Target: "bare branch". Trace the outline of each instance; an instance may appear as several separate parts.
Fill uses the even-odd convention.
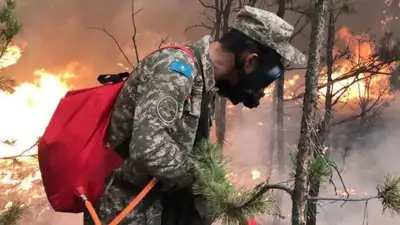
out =
[[[198,28],[205,28],[211,30],[214,28],[210,26],[209,26],[202,22],[199,23],[201,24],[196,24],[188,27],[184,30],[187,31],[191,29]]]
[[[19,154],[17,155],[4,157],[0,158],[0,160],[3,160],[16,159],[16,158],[25,156],[24,154],[31,150],[36,146],[39,144],[40,140],[40,138],[38,138],[38,140],[31,146],[27,149],[23,151]],[[32,157],[38,155],[36,154],[34,155],[29,155],[29,157]]]
[[[377,196],[364,197],[356,198],[351,197],[353,198],[334,197],[308,197],[307,199],[311,201],[336,201],[353,202],[360,202],[367,201],[380,198],[379,197],[379,195],[375,195]]]
[[[131,66],[133,68],[134,66],[133,65],[127,56],[118,42],[114,36],[108,32],[105,28],[93,27],[87,27],[86,25],[86,28],[96,30],[101,31],[108,35],[114,42],[117,46],[119,50],[126,60]]]
[[[198,0],[199,2],[204,8],[211,9],[218,11],[220,10],[215,6],[213,5],[209,5],[203,2],[205,1],[202,0]]]
[[[134,48],[136,59],[137,65],[140,62],[138,48],[136,40],[137,30],[135,19],[135,16],[139,13],[141,12],[142,8],[137,11],[135,11],[135,7],[134,0],[131,0],[131,18],[132,22],[133,30],[132,40]]]
[[[280,184],[270,184],[267,182],[260,184],[256,187],[258,190],[249,200],[238,207],[239,208],[244,208],[248,205],[260,198],[261,196],[267,192],[272,189],[276,189],[284,191],[290,195],[291,197],[293,194],[293,190],[290,188],[284,185]]]
[[[346,197],[349,198],[350,196],[350,195],[348,191],[344,181],[338,168],[336,164],[332,163],[330,163],[331,167],[335,170],[339,178],[345,193],[346,193]]]
[[[373,102],[369,106],[365,106],[361,111],[359,114],[346,118],[335,122],[334,125],[337,125],[353,121],[358,118],[364,117],[370,112],[377,108],[377,107],[381,101],[382,97],[384,92],[381,92]],[[384,89],[388,90],[390,88],[388,87]]]
[[[159,48],[160,48],[164,45],[165,45],[167,41],[169,38],[168,34],[166,37],[162,38],[158,47]]]

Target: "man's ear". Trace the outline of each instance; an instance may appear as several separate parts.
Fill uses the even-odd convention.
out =
[[[251,65],[252,67],[256,67],[257,57],[258,59],[258,54],[256,53],[250,53],[246,54],[245,58],[244,65],[247,67]]]

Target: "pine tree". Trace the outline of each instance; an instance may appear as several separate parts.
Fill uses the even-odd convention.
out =
[[[0,10],[0,60],[3,56],[6,51],[12,40],[21,30],[21,26],[19,21],[15,13],[16,5],[17,5],[15,0],[5,0],[5,4]],[[12,225],[16,224],[18,220],[23,216],[24,208],[22,204],[18,202],[12,204],[13,205],[6,209],[0,209],[0,225]],[[14,80],[6,77],[7,76],[0,75],[0,91],[13,91]]]
[[[5,4],[0,10],[0,59],[3,57],[8,47],[15,36],[19,33],[21,29],[21,25],[15,13],[15,11],[17,4],[15,0],[5,0]],[[14,80],[7,77],[3,75],[0,75],[0,91],[7,91],[12,92],[13,90]]]
[[[319,72],[321,56],[320,52],[322,45],[325,23],[325,15],[327,8],[327,0],[315,0],[313,6],[313,17],[311,27],[311,32],[309,48],[309,58],[306,75],[305,92],[303,104],[303,114],[301,124],[301,130],[297,156],[296,165],[294,189],[292,199],[293,203],[292,208],[292,225],[306,225],[306,220],[305,215],[307,200],[306,198],[308,189],[308,173],[307,169],[312,151],[314,131],[316,130],[314,118],[315,118],[317,102],[317,79]]]

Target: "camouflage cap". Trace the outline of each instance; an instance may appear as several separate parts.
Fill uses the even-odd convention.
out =
[[[232,27],[248,36],[254,40],[264,45],[274,49],[284,58],[289,61],[296,64],[304,65],[307,61],[305,55],[289,43],[290,39],[294,32],[294,27],[274,13],[259,9],[248,6],[245,6],[238,14],[234,22]]]

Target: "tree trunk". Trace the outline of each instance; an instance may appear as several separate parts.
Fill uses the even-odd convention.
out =
[[[218,96],[215,104],[217,104],[217,112],[216,121],[217,143],[222,147],[223,147],[225,138],[226,128],[226,98],[225,98]]]
[[[324,118],[321,124],[320,129],[318,133],[318,140],[322,147],[324,146],[327,140],[329,133],[330,127],[330,123],[332,116],[332,98],[333,100],[332,91],[332,86],[333,62],[334,64],[333,55],[333,51],[335,35],[335,16],[334,9],[333,0],[329,0],[328,15],[328,19],[327,50],[326,54],[327,58],[327,85],[325,101],[325,111]],[[309,201],[307,205],[307,225],[316,225],[317,211],[317,202]],[[311,183],[309,192],[309,196],[314,197],[318,197],[320,190],[320,182]],[[320,151],[317,147],[314,151],[314,157],[318,154],[323,154],[325,153]]]
[[[285,180],[285,157],[286,153],[284,143],[284,125],[283,121],[284,113],[284,80],[284,76],[281,76],[277,82],[276,95],[276,122],[277,130],[276,128],[277,136],[276,134],[277,140],[277,147],[276,147],[278,166],[278,180]],[[280,208],[284,207],[283,206],[282,197],[282,192],[278,191],[276,195],[276,201]],[[273,225],[280,225],[280,217],[275,216],[274,220]]]
[[[284,82],[285,78],[283,74],[276,82],[276,99],[277,103],[276,106],[277,136],[277,145],[276,152],[277,150],[278,168],[278,180],[285,180],[285,158],[286,152],[284,146],[284,125],[283,121],[284,113]],[[277,13],[278,17],[284,18],[285,12],[285,0],[279,0],[279,5]],[[276,197],[277,203],[281,209],[283,206],[282,196],[282,192],[278,191]],[[274,218],[273,225],[280,225],[280,217],[276,216]]]
[[[226,128],[226,105],[227,99],[222,97],[217,97],[216,105],[217,103],[216,110],[217,115],[216,118],[216,123],[217,141],[220,146],[223,147],[224,142],[225,138]],[[219,30],[221,31],[221,35],[223,35],[229,31],[229,19],[231,12],[231,8],[233,1],[234,0],[229,0],[225,2],[224,0],[215,0],[215,3],[217,3],[216,10],[217,18],[219,17],[223,19],[219,21]]]
[[[312,140],[314,139],[316,107],[318,98],[317,93],[317,79],[320,68],[320,54],[323,38],[326,8],[328,0],[316,0],[314,3],[314,8],[311,29],[307,70],[305,80],[305,93],[303,103],[303,112],[302,116],[300,136],[296,161],[296,169],[294,189],[292,200],[292,225],[306,225],[306,220],[305,216],[307,199],[306,197],[308,187],[307,171],[310,155],[312,151]]]
[[[276,116],[276,94],[275,90],[272,98],[273,98],[271,114],[270,113],[271,124],[269,132],[269,141],[268,152],[269,152],[266,158],[267,166],[267,171],[266,171],[269,177],[273,176],[272,175],[274,162],[275,149],[276,145],[276,124],[274,120],[275,120]]]

